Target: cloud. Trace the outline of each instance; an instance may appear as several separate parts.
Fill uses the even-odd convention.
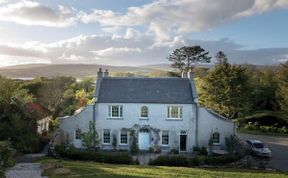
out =
[[[14,22],[20,24],[33,26],[37,25],[37,26],[60,27],[66,27],[71,26],[75,24],[77,19],[75,9],[71,9],[60,5],[55,9],[53,9],[47,6],[39,4],[38,2],[28,1],[24,0],[16,3],[9,4],[5,4],[2,6],[0,6],[0,20],[3,21]]]
[[[125,47],[119,48],[109,47],[111,48],[101,49],[103,50],[91,51],[91,52],[98,56],[103,57],[109,57],[114,56],[112,57],[117,56],[130,55],[134,53],[140,53],[141,51],[141,49],[137,48],[129,48]]]
[[[215,1],[207,0],[158,0],[140,7],[129,7],[125,13],[114,12],[110,10],[103,10],[95,9],[92,13],[82,12],[78,15],[83,23],[99,23],[100,25],[105,27],[110,26],[125,26],[129,27],[136,26],[146,26],[148,30],[156,35],[158,41],[162,41],[171,40],[171,36],[179,35],[179,34],[209,30],[219,25],[252,15],[264,13],[273,9],[286,8],[288,7],[288,0],[219,0]]]
[[[199,45],[211,53],[208,54],[213,57],[220,50],[226,53],[231,63],[249,63],[262,65],[269,64],[277,64],[286,60],[288,55],[288,48],[266,48],[250,50],[245,49],[243,45],[240,45],[228,39],[221,39],[212,41],[196,40],[192,40],[181,36],[177,36],[170,40],[162,43],[155,42],[154,37],[148,34],[139,35],[138,37],[132,38],[129,34],[139,33],[134,29],[130,29],[126,34],[120,35],[116,38],[111,35],[80,35],[69,39],[57,41],[52,43],[44,43],[32,41],[21,44],[0,44],[0,65],[8,65],[6,61],[15,61],[8,64],[18,64],[14,62],[16,61],[20,64],[29,62],[33,63],[38,62],[53,63],[53,64],[70,63],[103,64],[110,65],[140,65],[151,64],[168,63],[167,57],[175,49],[187,45]]]

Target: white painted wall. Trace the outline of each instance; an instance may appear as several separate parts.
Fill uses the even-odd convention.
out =
[[[145,125],[149,125],[154,128],[162,130],[169,130],[169,145],[167,149],[168,150],[172,148],[179,148],[179,135],[181,130],[184,130],[188,132],[188,141],[187,151],[191,151],[195,143],[195,129],[196,125],[195,112],[195,105],[189,104],[148,104],[126,103],[98,103],[96,106],[96,129],[102,140],[102,135],[103,129],[110,129],[112,133],[118,136],[121,129],[124,128],[131,128],[134,124]],[[172,120],[167,118],[167,106],[183,106],[183,119],[179,120]],[[108,109],[109,105],[123,105],[123,118],[119,119],[113,119],[108,117]],[[140,110],[142,106],[148,106],[148,119],[144,120],[140,118]],[[102,148],[111,148],[111,145],[102,145]],[[160,134],[160,140],[161,138],[161,132]],[[160,142],[161,145],[161,139]]]
[[[225,137],[226,137],[230,138],[231,135],[235,133],[235,127],[233,122],[229,120],[223,118],[223,117],[212,114],[204,108],[199,108],[199,133],[199,146],[203,146],[207,147],[208,145],[209,140],[212,134],[216,131],[220,133],[220,144],[222,148],[225,147]]]
[[[89,121],[93,121],[93,105],[89,105],[85,108],[79,113],[72,116],[64,117],[59,118],[60,122],[60,124],[59,128],[63,130],[65,133],[69,135],[68,141],[72,144],[77,148],[81,148],[79,141],[74,139],[74,135],[77,128],[81,129],[81,131],[82,133],[90,131],[89,130]]]
[[[96,129],[99,136],[101,149],[112,149],[112,139],[114,134],[117,138],[117,145],[118,149],[129,149],[130,145],[120,145],[120,132],[122,128],[132,128],[134,124],[138,124],[142,126],[149,125],[152,127],[160,130],[160,135],[159,145],[161,145],[161,130],[169,130],[169,146],[161,146],[162,150],[179,149],[179,139],[180,131],[183,130],[187,131],[187,151],[190,153],[195,145],[196,123],[196,110],[195,105],[189,104],[156,104],[114,103],[97,103],[95,108],[96,122]],[[234,134],[234,123],[210,113],[204,108],[199,108],[198,122],[198,132],[199,146],[207,146],[212,133],[216,131],[220,133],[220,144],[225,147],[225,137],[230,137],[231,134]],[[77,114],[69,117],[60,118],[60,128],[69,134],[69,142],[73,144],[77,147],[80,147],[74,139],[74,135],[77,128],[81,129],[82,133],[89,131],[89,121],[93,121],[93,105],[89,105],[84,110]],[[167,118],[167,106],[183,106],[183,120],[173,120]],[[109,105],[123,105],[123,117],[119,119],[108,117],[108,109]],[[102,144],[102,135],[104,129],[111,129],[111,144]],[[148,120],[143,120],[140,116],[141,107],[145,105],[148,107]],[[154,146],[152,142],[150,146]],[[129,134],[128,139],[129,141]]]

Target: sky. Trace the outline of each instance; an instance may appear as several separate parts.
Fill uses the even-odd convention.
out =
[[[261,65],[273,65],[288,61],[288,0],[96,0],[40,0],[36,1],[28,0],[0,0],[0,67],[14,65],[36,63],[59,64],[75,63],[90,64],[99,64],[125,66],[135,66],[168,63],[167,58],[172,51],[183,46],[199,45],[209,52],[210,57],[214,57],[218,51],[224,51],[231,63],[241,64],[245,63]]]

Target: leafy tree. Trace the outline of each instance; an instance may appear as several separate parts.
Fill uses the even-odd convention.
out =
[[[276,111],[279,109],[279,105],[278,105],[276,96],[277,86],[277,81],[276,77],[278,72],[270,68],[258,69],[255,67],[246,66],[248,72],[251,79],[251,97],[250,95],[251,108],[255,111],[268,110],[272,111]]]
[[[278,80],[278,87],[277,94],[278,102],[282,112],[286,115],[288,114],[288,62],[282,65],[282,66]]]
[[[228,59],[225,53],[221,51],[219,51],[216,55],[215,57],[218,64],[223,64],[228,62]]]
[[[186,72],[193,68],[193,65],[200,62],[206,63],[210,62],[211,57],[208,56],[209,52],[206,52],[202,47],[198,46],[185,46],[178,49],[175,49],[172,53],[168,58],[168,60],[172,62],[171,67],[176,69],[180,71],[181,72],[186,71]]]
[[[214,110],[220,114],[226,117],[231,119],[245,113],[249,110],[249,90],[250,92],[249,78],[244,67],[240,66],[231,65],[227,62],[222,64],[217,64],[215,67],[203,80],[200,87],[199,97],[200,103],[205,105],[205,106]]]

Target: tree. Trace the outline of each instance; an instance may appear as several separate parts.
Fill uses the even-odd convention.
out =
[[[221,64],[228,63],[228,59],[225,53],[221,51],[219,51],[216,55],[215,57],[218,64]]]
[[[288,114],[288,62],[286,62],[286,63],[282,65],[282,70],[281,68],[280,74],[278,79],[278,83],[277,96],[278,102],[282,112],[286,115]]]
[[[214,69],[210,72],[208,74],[203,80],[200,87],[199,98],[200,102],[205,105],[205,106],[214,110],[220,114],[226,117],[231,119],[237,117],[242,114],[246,113],[249,109],[249,90],[250,92],[249,78],[244,67],[240,66],[231,65],[227,62],[222,64],[217,64]]]
[[[191,68],[193,71],[193,65],[200,62],[207,63],[209,63],[211,58],[211,57],[208,56],[209,52],[206,52],[202,47],[198,46],[185,46],[178,49],[175,49],[172,53],[168,58],[168,60],[172,62],[171,67],[176,69],[180,71],[181,72],[186,71],[186,72],[190,70]]]

